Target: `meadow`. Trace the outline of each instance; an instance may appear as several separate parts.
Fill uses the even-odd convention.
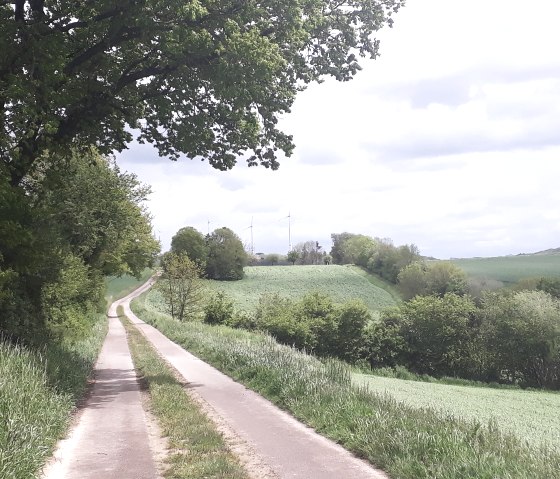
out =
[[[304,266],[262,266],[246,267],[244,280],[236,281],[206,281],[207,286],[214,291],[222,291],[233,300],[237,310],[253,312],[261,295],[268,293],[276,293],[283,297],[294,299],[299,299],[307,293],[319,291],[328,295],[336,302],[342,303],[354,299],[361,299],[374,315],[384,308],[396,305],[395,295],[369,281],[366,274],[354,266],[324,265],[308,265]]]
[[[370,391],[380,394],[386,394],[400,403],[416,408],[429,408],[437,411],[443,416],[448,415],[466,420],[477,421],[483,424],[493,423],[500,429],[514,434],[521,439],[535,445],[543,443],[548,444],[555,449],[560,450],[560,394],[553,392],[513,389],[449,385],[359,374],[354,374],[353,378],[354,384],[367,386]]]
[[[489,258],[452,259],[451,261],[465,271],[468,276],[482,278],[492,279],[503,282],[505,284],[511,284],[525,278],[546,277],[560,277],[560,253],[551,253],[549,254],[539,254],[508,256]]]

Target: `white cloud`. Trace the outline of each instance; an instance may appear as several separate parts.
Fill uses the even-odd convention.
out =
[[[345,231],[392,238],[397,244],[416,243],[424,254],[438,257],[487,256],[528,252],[559,246],[560,222],[560,191],[555,183],[560,175],[560,80],[560,60],[555,49],[560,42],[560,31],[556,26],[560,5],[554,0],[536,0],[530,3],[514,0],[472,1],[419,0],[407,4],[395,18],[395,28],[380,32],[382,57],[366,65],[354,81],[343,83],[327,81],[300,94],[291,112],[281,122],[285,131],[294,135],[295,156],[283,159],[279,171],[247,167],[242,163],[229,172],[217,172],[205,163],[187,160],[174,163],[159,157],[150,146],[135,146],[117,157],[120,165],[154,187],[149,207],[154,217],[154,228],[167,248],[172,235],[180,228],[189,224],[204,232],[224,225],[232,228],[245,242],[250,243],[252,219],[255,250],[267,252],[287,252],[289,212],[292,243],[313,239],[330,248],[330,234]]]

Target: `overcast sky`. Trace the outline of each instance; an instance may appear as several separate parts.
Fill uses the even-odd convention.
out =
[[[560,2],[556,0],[411,0],[395,17],[394,28],[380,31],[381,55],[377,60],[363,60],[363,70],[351,82],[313,85],[299,95],[291,113],[281,120],[284,131],[293,135],[296,148],[292,158],[284,158],[278,171],[246,167],[243,161],[230,172],[218,172],[205,163],[185,159],[176,163],[160,157],[150,146],[134,144],[116,157],[120,168],[134,173],[154,190],[148,206],[153,216],[154,231],[167,251],[172,236],[183,226],[193,226],[203,233],[225,225],[235,231],[250,248],[252,236],[254,252],[286,253],[291,244],[313,239],[330,251],[330,233],[351,232],[392,239],[396,245],[416,243],[422,254],[439,258],[505,255],[538,251],[560,246]]]

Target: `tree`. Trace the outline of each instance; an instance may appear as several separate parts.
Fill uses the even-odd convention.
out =
[[[90,150],[88,154],[75,155],[70,158],[63,170],[49,170],[34,189],[37,193],[36,208],[46,208],[49,212],[42,216],[38,226],[45,230],[53,228],[49,224],[55,224],[59,235],[67,241],[72,253],[83,259],[85,264],[105,275],[117,275],[130,274],[138,277],[146,266],[153,265],[156,256],[160,249],[159,243],[153,236],[150,218],[144,204],[151,191],[149,187],[140,183],[134,174],[121,172],[115,162],[98,154],[95,150]]]
[[[162,155],[177,159],[182,152],[189,157],[205,159],[214,167],[223,170],[232,168],[239,156],[246,153],[249,165],[260,164],[276,170],[278,149],[290,156],[293,148],[291,137],[278,130],[278,116],[290,110],[297,92],[309,83],[330,75],[342,81],[351,79],[360,68],[357,57],[378,56],[379,42],[371,36],[385,24],[392,24],[391,15],[401,6],[402,0],[354,0],[350,2],[306,0],[266,1],[241,0],[188,2],[173,0],[134,2],[89,2],[15,0],[0,3],[0,85],[0,107],[2,114],[0,137],[0,157],[12,184],[18,186],[48,150],[51,163],[60,163],[71,146],[80,150],[96,144],[102,154],[124,149],[132,137],[130,128],[138,129],[141,141],[153,143]]]
[[[168,310],[172,317],[182,321],[196,314],[202,310],[205,289],[201,279],[202,270],[199,264],[192,260],[184,253],[167,252],[163,257],[162,262],[163,272],[157,283],[157,287],[164,299]]]
[[[392,329],[395,325],[406,346],[403,350],[402,357],[408,367],[419,373],[425,373],[435,375],[465,376],[473,368],[471,344],[478,333],[477,312],[476,307],[470,298],[449,293],[442,297],[435,296],[418,296],[396,308],[387,311],[382,314],[382,322]]]
[[[519,382],[525,385],[555,388],[560,388],[560,301],[543,291],[521,291],[513,293],[488,293],[484,298],[482,308],[483,323],[481,328],[491,359],[491,366],[497,379],[515,383]]]
[[[324,252],[320,252],[322,248],[317,241],[311,241],[301,242],[294,246],[293,250],[298,254],[299,260],[302,264],[306,265],[321,264]]]
[[[234,317],[235,313],[233,301],[220,291],[213,295],[209,300],[204,307],[204,322],[213,325],[222,325],[230,323]]]
[[[209,278],[217,280],[238,280],[243,278],[244,274],[243,269],[247,262],[248,258],[240,239],[233,231],[225,227],[214,230],[207,238],[208,252],[208,256],[206,266],[206,273]]]
[[[91,149],[85,154],[72,153],[68,158],[64,168],[55,168],[49,160],[37,162],[34,174],[26,176],[25,187],[10,186],[7,176],[0,176],[0,276],[3,291],[0,295],[0,331],[31,341],[51,335],[75,336],[87,332],[91,317],[104,308],[103,293],[104,288],[103,275],[140,274],[145,267],[152,264],[159,250],[159,243],[153,238],[149,216],[143,206],[150,189],[138,182],[134,175],[120,172],[115,164]]]
[[[427,294],[434,294],[442,297],[448,293],[454,293],[462,296],[468,292],[468,283],[466,273],[459,267],[449,261],[438,261],[429,264],[426,276],[426,286]]]
[[[280,255],[273,253],[272,253],[265,256],[264,260],[272,266],[280,261]]]
[[[408,265],[401,270],[397,277],[399,288],[405,300],[411,299],[418,295],[436,295],[442,297],[447,293],[454,293],[460,295],[466,294],[469,290],[469,285],[466,274],[464,271],[450,261],[441,261],[426,263],[417,261]]]
[[[295,263],[299,258],[299,252],[295,250],[292,250],[288,252],[287,256],[287,260],[293,264],[291,265],[295,265]]]
[[[363,347],[366,326],[371,322],[372,318],[368,309],[363,302],[354,300],[346,303],[338,307],[336,314],[337,322],[336,339],[336,343],[331,354],[347,362],[355,362],[359,357]]]
[[[183,227],[172,237],[171,244],[171,251],[177,253],[186,253],[190,259],[200,265],[204,265],[206,262],[208,250],[205,238],[199,231],[192,227]]]
[[[424,295],[427,291],[427,282],[426,278],[427,272],[427,265],[423,262],[416,262],[407,266],[401,270],[397,278],[398,287],[400,292],[405,300],[411,299],[418,295]]]

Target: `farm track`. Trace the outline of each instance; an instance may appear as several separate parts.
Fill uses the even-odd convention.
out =
[[[150,433],[148,421],[142,405],[142,397],[127,342],[126,333],[117,316],[116,309],[120,301],[112,303],[109,312],[109,329],[94,370],[95,381],[84,405],[80,410],[67,438],[59,442],[57,449],[43,472],[42,479],[154,479],[158,477]],[[148,289],[149,281],[137,291]]]
[[[127,316],[152,344],[160,354],[185,380],[187,389],[204,404],[204,408],[224,432],[226,438],[252,477],[262,479],[266,478],[337,479],[348,477],[355,479],[387,479],[386,475],[351,454],[340,446],[318,434],[269,402],[179,347],[154,328],[144,323],[130,311],[129,304],[131,299],[151,286],[150,281],[133,293],[112,305],[110,311],[110,330],[104,345],[97,367],[111,370],[111,376],[105,379],[99,376],[88,401],[68,439],[62,442],[43,479],[114,479],[138,479],[158,477],[156,465],[151,453],[145,418],[128,348],[125,341],[126,352],[121,346],[117,355],[122,364],[106,365],[104,357],[110,344],[124,341],[124,331],[116,316],[116,306],[123,305]],[[124,402],[130,418],[111,419],[113,413]],[[144,431],[131,434],[131,424],[139,424]],[[106,431],[109,427],[115,429],[110,433]],[[95,391],[100,387],[102,396]]]

